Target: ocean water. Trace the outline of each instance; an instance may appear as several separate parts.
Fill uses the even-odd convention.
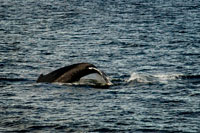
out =
[[[0,0],[0,132],[154,132],[176,132],[195,133],[200,132],[200,14],[200,1],[196,0],[148,0],[106,0],[108,1],[100,0],[36,0]],[[85,85],[71,85],[36,83],[38,76],[42,73],[47,73],[64,66],[80,62],[87,62],[95,65],[109,76],[114,85],[107,88],[96,88]]]

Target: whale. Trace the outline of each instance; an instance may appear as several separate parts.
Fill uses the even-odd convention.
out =
[[[38,78],[36,82],[38,83],[42,82],[51,83],[72,83],[79,82],[82,78],[92,74],[97,74],[102,79],[101,84],[104,85],[108,86],[112,85],[112,83],[109,79],[107,75],[102,71],[98,69],[95,65],[88,63],[76,63],[78,64],[74,64],[60,68],[49,73],[45,75],[43,74],[41,74]]]

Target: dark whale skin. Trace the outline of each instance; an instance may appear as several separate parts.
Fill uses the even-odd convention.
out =
[[[80,78],[89,74],[96,73],[97,73],[103,77],[108,84],[110,84],[110,81],[106,78],[106,74],[96,68],[97,67],[92,64],[88,63],[76,63],[78,64],[69,65],[71,66],[66,66],[49,73],[45,75],[41,74],[37,80],[36,82],[42,82],[51,83],[55,82],[62,83],[72,83],[80,80]]]

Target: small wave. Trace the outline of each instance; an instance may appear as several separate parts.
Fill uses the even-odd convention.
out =
[[[180,75],[176,78],[187,79],[200,79],[200,75]]]
[[[95,129],[90,132],[114,132],[118,131],[118,130],[107,128],[97,128],[99,129]]]
[[[0,78],[0,81],[15,82],[22,81],[26,81],[26,79],[20,78]]]

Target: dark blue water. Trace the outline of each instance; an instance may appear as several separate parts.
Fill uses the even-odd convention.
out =
[[[153,0],[149,1],[145,0],[101,0],[72,0],[51,0],[47,1],[43,0],[26,0],[22,1],[18,0],[0,0],[0,132],[96,132],[200,132],[200,36],[200,1],[196,0]],[[56,84],[51,84],[35,83],[36,80],[41,73],[48,73],[58,68],[78,62],[88,62],[93,64],[106,73],[111,78],[114,85],[107,89],[95,88],[87,86],[71,86]]]

